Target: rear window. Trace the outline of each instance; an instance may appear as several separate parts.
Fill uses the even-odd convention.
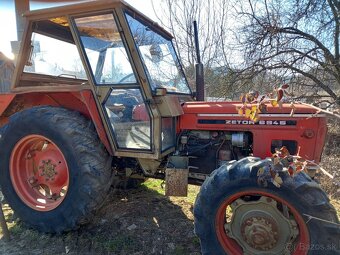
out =
[[[33,24],[33,31],[31,39],[31,49],[29,57],[25,66],[24,71],[30,73],[35,73],[62,77],[66,77],[78,79],[87,79],[86,73],[84,68],[78,51],[73,39],[68,22],[66,17],[55,18],[55,19],[40,21]]]

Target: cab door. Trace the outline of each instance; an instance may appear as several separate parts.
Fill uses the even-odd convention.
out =
[[[128,156],[129,151],[147,153],[151,154],[154,152],[153,143],[153,120],[149,105],[145,103],[147,100],[144,92],[140,84],[137,73],[135,68],[122,31],[119,28],[114,11],[98,14],[79,17],[74,17],[73,24],[87,68],[89,78],[92,82],[97,98],[101,113],[105,120],[108,128],[111,135],[116,155],[120,155]],[[126,152],[122,154],[119,152]]]

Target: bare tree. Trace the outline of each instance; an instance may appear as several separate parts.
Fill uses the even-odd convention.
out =
[[[252,75],[264,72],[271,72],[303,87],[297,97],[311,97],[315,100],[319,98],[328,98],[340,106],[340,48],[339,44],[340,24],[340,0],[335,0],[250,0],[242,2],[234,8],[239,12],[239,20],[244,24],[239,34],[239,40],[244,49],[244,55],[246,62],[246,70],[250,70]]]
[[[196,20],[199,25],[199,32],[202,58],[206,65],[210,66],[214,62],[221,61],[221,53],[218,48],[218,44],[223,47],[227,25],[226,26],[227,19],[228,1],[224,0],[213,0],[209,1],[199,0],[161,0],[163,8],[162,14],[158,15],[158,18],[164,27],[165,26],[174,36],[177,49],[180,53],[183,61],[185,65],[195,64],[194,63],[196,59],[195,53],[193,29],[193,21]]]
[[[175,47],[179,53],[187,75],[192,84],[194,80],[194,74],[193,69],[196,59],[194,40],[193,23],[194,19],[198,22],[201,54],[201,58],[206,70],[220,66],[228,66],[228,56],[226,44],[228,13],[229,8],[227,0],[213,0],[209,1],[201,0],[162,0],[161,3],[163,9],[163,13],[158,13],[158,19],[174,36]],[[207,76],[206,82],[207,87],[218,84],[212,84]],[[154,0],[153,5],[157,4]]]

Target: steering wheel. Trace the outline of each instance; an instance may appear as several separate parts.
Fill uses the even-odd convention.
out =
[[[118,81],[118,83],[122,83],[126,80],[135,75],[133,74],[135,73],[131,73],[127,75]]]

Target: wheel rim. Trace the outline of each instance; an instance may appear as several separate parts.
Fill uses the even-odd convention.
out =
[[[30,135],[21,139],[15,146],[11,154],[10,163],[10,175],[13,186],[17,194],[26,205],[37,211],[51,211],[60,205],[65,198],[69,184],[69,171],[67,163],[63,154],[56,144],[42,135]]]
[[[289,254],[298,255],[307,254],[309,243],[309,236],[307,227],[302,217],[293,206],[283,199],[270,193],[255,190],[253,191],[246,191],[237,193],[225,200],[218,209],[215,220],[216,232],[219,241],[226,253],[235,255],[247,253],[248,254]],[[230,211],[233,211],[231,218]]]

